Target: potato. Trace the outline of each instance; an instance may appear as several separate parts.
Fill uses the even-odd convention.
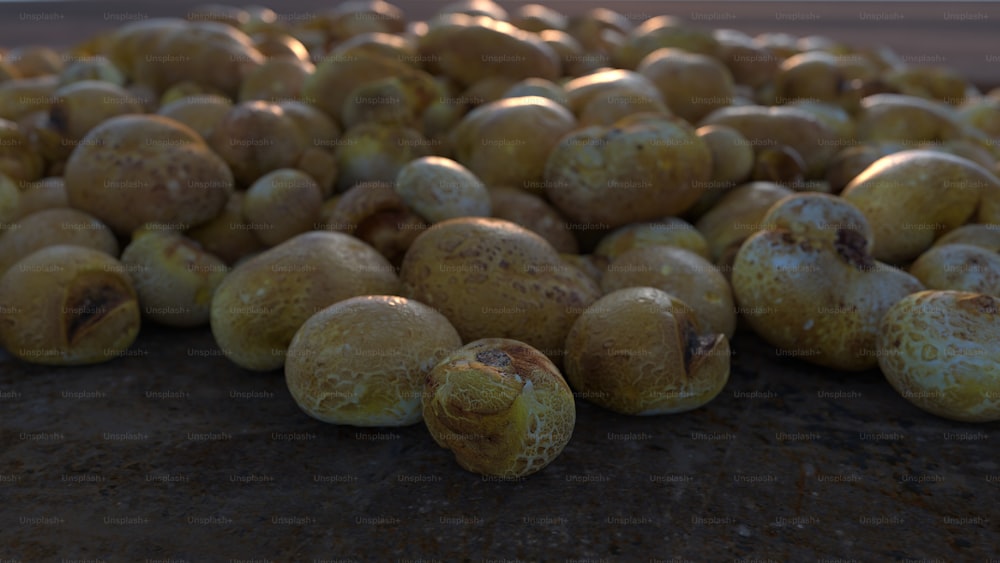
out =
[[[565,218],[542,198],[519,188],[501,187],[489,188],[489,194],[493,217],[515,223],[541,236],[560,253],[576,254],[579,250],[578,243],[567,225]]]
[[[65,183],[70,204],[97,217],[118,234],[124,235],[149,222],[173,223],[183,229],[206,222],[220,213],[233,189],[233,176],[224,161],[214,154],[195,131],[172,119],[151,115],[124,115],[107,120],[90,131],[75,149],[66,165]]]
[[[655,84],[647,77],[637,72],[619,69],[605,69],[575,78],[565,83],[563,87],[566,93],[569,109],[579,115],[590,103],[603,97],[608,97],[613,94],[619,96],[627,95],[663,101],[662,94]]]
[[[428,227],[427,223],[407,206],[388,182],[362,182],[344,192],[335,202],[325,218],[327,230],[338,231],[353,235],[371,245],[394,265],[399,265],[413,240]]]
[[[712,168],[712,176],[711,181],[716,185],[727,183],[735,187],[747,180],[753,169],[755,161],[754,151],[749,141],[738,131],[734,128],[722,125],[708,125],[697,129],[696,133],[706,144],[711,152]],[[713,193],[719,193],[721,198],[722,190],[713,190]]]
[[[584,311],[573,325],[566,341],[566,377],[571,386],[589,401],[619,413],[633,415],[652,415],[685,412],[702,406],[717,396],[728,381],[730,370],[730,352],[725,335],[704,333],[691,309],[681,301],[660,290],[648,287],[632,287],[607,294]]]
[[[624,253],[611,261],[601,279],[601,288],[605,295],[627,287],[653,287],[669,293],[691,307],[702,329],[712,334],[722,333],[730,340],[736,329],[736,317],[732,291],[726,277],[707,259],[685,249],[666,246],[652,246],[641,248],[636,248]]]
[[[472,216],[488,217],[491,213],[490,197],[485,185],[467,169],[451,159],[430,156],[416,159],[403,166],[397,175],[394,184],[395,191],[408,206],[431,224],[453,218]]]
[[[783,104],[796,100],[809,99],[827,102],[839,102],[844,92],[845,82],[837,63],[837,59],[834,54],[822,51],[810,51],[794,55],[782,61],[775,77],[775,103]]]
[[[333,152],[342,133],[340,126],[327,115],[312,105],[299,101],[289,100],[277,101],[277,105],[283,110],[285,117],[291,120],[304,134],[307,140],[307,146],[324,149]]]
[[[438,10],[438,15],[462,14],[472,16],[484,16],[491,19],[499,21],[507,21],[509,17],[508,13],[505,9],[495,2],[491,0],[455,0],[446,5]]]
[[[856,177],[843,191],[842,197],[864,213],[874,232],[874,246],[873,255],[876,259],[892,263],[901,263],[914,259],[931,245],[936,237],[969,221],[973,216],[984,193],[993,190],[1000,191],[1000,180],[969,160],[935,151],[910,150],[900,152],[881,158]]]
[[[400,170],[407,163],[415,159],[431,155],[435,141],[424,138],[417,130],[403,126],[372,123],[363,123],[346,131],[340,141],[336,154],[336,160],[339,173],[336,183],[338,191],[343,191],[361,182],[370,181],[394,181]]]
[[[0,310],[4,311],[4,322],[0,323],[0,341],[11,355],[27,362],[46,365],[79,365],[99,363],[113,359],[128,349],[138,334],[140,322],[139,306],[130,278],[116,259],[100,251],[72,245],[57,245],[47,247],[20,260],[0,277]]]
[[[550,29],[559,30],[565,30],[568,24],[568,18],[564,15],[552,8],[539,4],[526,4],[517,7],[511,17],[510,22],[518,27],[527,31],[535,32],[539,32]]]
[[[14,221],[21,217],[22,201],[22,195],[14,181],[4,174],[0,173],[0,237],[4,231],[8,230]]]
[[[64,86],[75,82],[89,80],[96,80],[118,86],[123,86],[127,83],[124,74],[106,57],[98,55],[73,60],[61,70],[58,77],[59,85]]]
[[[452,353],[434,367],[426,379],[422,402],[424,420],[431,435],[437,444],[454,452],[457,463],[467,470],[484,475],[513,478],[535,473],[550,464],[563,450],[571,438],[576,420],[575,404],[572,392],[555,365],[537,349],[513,339],[487,338],[471,342]]]
[[[565,107],[548,99],[536,96],[528,96],[500,100],[477,107],[466,115],[451,134],[451,143],[454,149],[454,159],[466,167],[488,186],[506,186],[537,189],[542,182],[547,157],[561,137],[572,131],[576,124],[574,117]]]
[[[577,315],[599,296],[599,289],[593,281],[577,269],[563,263],[555,249],[539,236],[513,223],[494,218],[462,218],[448,220],[431,226],[413,241],[402,263],[400,274],[406,296],[432,306],[447,317],[466,341],[489,337],[513,338],[537,348],[558,364],[565,336]]]
[[[365,83],[353,89],[346,99],[340,113],[342,123],[348,128],[367,122],[394,124],[416,127],[422,113],[429,105],[435,94],[435,90],[423,90],[430,85],[423,81],[419,83],[406,82],[397,77],[390,77]]]
[[[554,50],[533,33],[526,32],[506,22],[460,14],[441,15],[432,22],[426,34],[418,38],[417,45],[420,54],[430,59],[426,68],[436,74],[444,74],[467,86],[487,77],[498,76],[510,78],[516,81],[532,77],[554,80],[560,76],[560,62]]]
[[[54,128],[67,139],[76,140],[82,139],[91,129],[110,118],[121,115],[142,113],[141,104],[124,88],[112,84],[94,80],[83,80],[64,86],[54,92],[54,101],[49,112],[50,121]]]
[[[39,211],[23,217],[8,226],[7,232],[0,235],[0,275],[20,260],[45,247],[59,245],[71,245],[89,248],[105,253],[116,259],[119,252],[118,242],[109,228],[91,215],[77,210],[66,208],[57,208]]]
[[[313,179],[303,172],[291,169],[278,169],[263,176],[253,183],[247,191],[243,204],[243,215],[259,240],[268,246],[274,246],[299,234],[312,230],[318,230],[319,208],[322,203],[322,195],[319,187]]]
[[[650,79],[658,88],[671,112],[693,124],[698,122],[712,111],[732,104],[734,94],[733,79],[729,71],[721,62],[707,55],[692,53],[679,49],[666,48],[653,51],[641,59],[636,69],[640,74]]]
[[[745,35],[722,31],[717,31],[713,34],[719,45],[719,59],[725,64],[732,74],[735,84],[758,88],[772,81],[777,72],[782,59],[767,48],[754,43],[752,38]]]
[[[910,267],[909,272],[921,281],[928,289],[953,290],[984,294],[1000,297],[1000,255],[997,251],[969,244],[952,244],[935,245],[920,255]]]
[[[780,350],[783,355],[796,357],[811,363],[847,371],[867,370],[877,366],[876,340],[881,317],[893,304],[907,295],[925,289],[913,276],[877,261],[869,254],[870,242],[865,233],[870,231],[862,212],[843,199],[823,194],[796,194],[784,198],[774,205],[762,221],[767,228],[754,234],[743,243],[735,257],[731,278],[734,295],[748,325],[759,335]]]
[[[682,213],[697,201],[711,176],[711,155],[707,146],[695,133],[694,128],[678,118],[652,117],[647,114],[638,114],[619,122],[612,128],[593,126],[566,135],[552,151],[545,165],[545,192],[554,205],[571,220],[604,225],[611,228],[634,222],[645,221]]]
[[[659,221],[647,223],[634,223],[619,228],[603,237],[593,251],[594,257],[609,262],[614,260],[623,254],[637,248],[645,248],[653,246],[668,246],[685,249],[705,258],[709,258],[708,244],[705,238],[690,224],[681,219],[669,217]]]
[[[966,134],[967,129],[960,121],[956,112],[951,108],[943,104],[909,95],[884,93],[868,96],[861,100],[861,111],[857,118],[857,134],[860,139],[870,141],[895,141],[913,143],[924,141],[937,141],[961,137]]]
[[[784,145],[792,148],[801,155],[806,165],[806,179],[821,178],[825,173],[829,162],[835,153],[840,142],[836,132],[810,112],[793,106],[768,107],[752,105],[752,106],[727,107],[716,110],[704,118],[699,125],[724,125],[735,129],[745,137],[755,149]]]
[[[39,179],[43,173],[44,162],[41,156],[34,151],[29,140],[18,125],[0,118],[0,173],[6,176],[15,182],[29,182]]]
[[[677,17],[662,15],[648,19],[629,33],[627,40],[615,53],[614,62],[620,68],[634,69],[638,67],[643,58],[661,48],[673,48],[682,50],[690,53],[716,57],[720,50],[718,42],[710,31],[691,26]]]
[[[54,48],[42,46],[23,46],[13,48],[5,53],[4,58],[14,66],[22,77],[29,78],[57,74],[62,70],[63,60]]]
[[[395,296],[359,296],[340,301],[311,316],[296,333],[289,347],[285,369],[285,381],[295,402],[309,416],[328,423],[358,426],[406,426],[421,422],[424,383],[434,366],[463,345],[459,335],[444,316],[425,304]]]
[[[305,62],[310,62],[309,52],[303,43],[294,37],[279,31],[268,31],[254,34],[251,39],[255,48],[267,59],[272,60],[281,59]]]
[[[236,182],[242,186],[248,186],[265,174],[278,169],[294,167],[307,147],[305,135],[293,121],[284,115],[284,110],[277,104],[260,101],[246,101],[236,105],[216,124],[208,141],[210,146],[231,167]]]
[[[552,100],[563,105],[567,105],[568,99],[562,86],[552,81],[539,78],[528,78],[514,84],[503,93],[503,98],[513,98],[527,96],[541,96]]]
[[[334,46],[330,53],[330,57],[345,60],[352,58],[363,58],[367,55],[375,55],[382,58],[405,62],[415,68],[419,69],[420,65],[415,63],[422,58],[417,55],[415,37],[397,35],[381,32],[370,32],[355,35]]]
[[[230,269],[222,260],[206,252],[197,243],[181,234],[173,231],[141,229],[134,234],[130,243],[122,252],[121,262],[132,279],[144,317],[161,324],[176,327],[190,327],[208,324],[212,295]]]
[[[377,251],[358,239],[341,233],[316,231],[298,235],[239,264],[226,276],[216,290],[211,303],[210,322],[215,339],[225,356],[243,368],[256,371],[267,371],[282,367],[289,346],[296,332],[309,317],[333,303],[359,295],[395,295],[399,293],[399,281],[393,268]]]
[[[936,239],[932,247],[950,244],[965,244],[977,246],[988,250],[994,253],[1000,253],[1000,225],[992,224],[969,224],[957,228],[947,233]]]
[[[942,417],[963,422],[991,422],[1000,420],[997,398],[1000,393],[1000,349],[995,345],[1000,337],[1000,299],[994,296],[966,292],[930,290],[912,294],[894,304],[882,318],[878,337],[879,367],[893,388],[908,401],[923,410]]]
[[[242,102],[256,100],[261,100],[273,102],[298,99],[301,95],[304,83],[314,70],[314,66],[311,62],[294,59],[277,58],[268,60],[248,71],[240,85],[237,99]]]
[[[665,116],[672,114],[660,97],[649,97],[634,93],[628,88],[608,90],[604,96],[595,96],[579,111],[579,126],[597,125],[612,126],[621,119],[635,114],[646,113],[659,114]]]
[[[246,197],[246,192],[234,192],[230,196],[220,214],[211,220],[187,231],[186,235],[198,243],[209,253],[222,259],[225,263],[232,265],[241,259],[264,249],[264,245],[255,235],[251,225],[247,222],[243,214],[243,208]]]
[[[206,141],[211,138],[212,133],[227,115],[234,105],[229,99],[216,95],[200,95],[182,98],[164,105],[157,110],[157,114],[173,119],[193,129]]]
[[[888,142],[880,142],[878,143],[866,143],[846,148],[838,152],[831,161],[825,176],[830,185],[831,193],[841,193],[850,182],[872,164],[883,157],[907,149],[903,144]]]
[[[50,106],[54,99],[53,93],[59,88],[58,77],[54,75],[46,75],[33,78],[15,79],[0,83],[0,119],[17,120],[39,110],[47,110]]]

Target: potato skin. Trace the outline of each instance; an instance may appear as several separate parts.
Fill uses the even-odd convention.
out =
[[[422,233],[411,245],[403,261],[400,273],[405,295],[434,307],[448,318],[466,341],[491,337],[514,338],[539,349],[558,364],[566,334],[577,315],[601,294],[595,282],[579,270],[563,262],[554,248],[540,236],[511,222],[492,218],[459,218],[437,223]]]
[[[541,352],[519,341],[502,338],[487,338],[474,341],[453,352],[435,366],[426,379],[423,397],[424,420],[431,435],[440,446],[452,450],[459,465],[476,474],[517,477],[537,472],[547,466],[560,454],[571,438],[576,418],[573,394],[555,365]]]
[[[358,239],[346,234],[322,231],[314,231],[299,235],[237,265],[217,288],[212,300],[210,319],[213,335],[224,354],[235,363],[249,370],[266,371],[279,368],[284,364],[286,351],[295,333],[308,318],[320,310],[338,301],[359,295],[394,295],[399,293],[399,283],[394,268],[377,251]]]
[[[912,404],[935,415],[963,422],[990,422],[1000,420],[1000,407],[997,402],[1000,391],[1000,348],[996,344],[1000,339],[1000,297],[967,292],[930,290],[912,294],[894,304],[881,319],[878,340],[879,366],[892,387]]]
[[[335,303],[310,317],[296,333],[289,348],[285,369],[285,379],[292,397],[306,414],[328,423],[361,426],[406,426],[422,421],[421,406],[425,380],[436,364],[462,345],[460,336],[443,315],[421,303],[396,296],[358,296]]]
[[[113,359],[126,350],[136,338],[140,324],[139,304],[129,276],[120,262],[100,251],[72,245],[57,245],[45,248],[21,260],[0,277],[0,309],[6,312],[0,320],[0,341],[11,354],[27,362],[48,365],[81,365],[99,363]]]
[[[100,251],[115,259],[119,253],[118,242],[109,228],[89,214],[71,208],[55,208],[40,211],[19,219],[10,225],[8,231],[0,235],[0,275],[19,260],[43,248],[62,244],[85,247]]]
[[[124,115],[107,120],[90,131],[80,142],[66,163],[65,184],[70,205],[94,215],[123,237],[148,222],[169,223],[190,227],[206,222],[220,213],[233,190],[233,175],[223,160],[213,153],[195,131],[169,118],[152,115]]]

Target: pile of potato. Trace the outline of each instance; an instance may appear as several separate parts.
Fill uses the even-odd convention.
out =
[[[730,373],[730,343],[740,323],[776,347],[778,354],[841,370],[879,369],[902,396],[933,414],[971,423],[1000,418],[1000,92],[982,93],[948,68],[906,66],[887,49],[857,49],[828,39],[704,29],[666,15],[637,24],[604,7],[569,16],[535,3],[509,11],[487,0],[457,1],[428,21],[408,22],[400,8],[379,0],[359,0],[289,22],[267,9],[208,5],[181,18],[133,21],[63,53],[42,46],[10,49],[0,59],[0,338],[6,352],[24,361],[54,365],[93,364],[125,354],[145,321],[183,328],[208,324],[224,356],[247,370],[283,370],[292,396],[307,414],[330,423],[373,427],[420,423],[470,471],[514,477],[542,469],[560,453],[572,435],[577,397],[628,415],[676,413],[704,406],[724,388]]]

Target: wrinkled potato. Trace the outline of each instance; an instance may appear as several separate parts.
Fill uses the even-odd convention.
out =
[[[397,175],[394,184],[395,191],[406,204],[429,223],[434,223],[453,218],[473,216],[488,217],[491,213],[490,197],[485,185],[473,174],[459,163],[447,158],[430,156],[416,159],[403,166]]]
[[[690,307],[675,297],[652,287],[631,287],[607,294],[585,310],[575,322],[566,340],[566,377],[573,389],[591,402],[619,413],[633,415],[652,415],[685,412],[701,407],[716,397],[727,383],[730,372],[730,349],[725,335],[704,333]]]
[[[454,159],[466,167],[488,186],[506,186],[537,189],[541,186],[547,158],[561,137],[572,131],[576,124],[575,118],[564,106],[546,98],[534,96],[505,99],[479,106],[466,115],[450,135],[455,154]]]
[[[537,348],[558,364],[566,334],[577,315],[601,294],[595,283],[582,272],[564,263],[555,249],[539,236],[511,222],[492,218],[461,218],[448,220],[431,226],[413,241],[402,263],[400,274],[406,296],[434,307],[448,318],[466,341],[490,337],[514,338]]]
[[[936,237],[966,223],[973,217],[984,194],[991,190],[1000,191],[1000,180],[970,160],[935,151],[910,150],[898,152],[879,159],[860,174],[842,192],[843,199],[858,207],[865,215],[874,232],[874,258],[891,263],[901,263],[914,259],[931,245]]]
[[[319,210],[322,200],[322,194],[320,188],[312,178],[303,172],[292,169],[279,169],[266,174],[253,183],[247,191],[243,204],[243,216],[259,240],[268,246],[274,246],[306,231],[318,230]]]
[[[184,229],[204,223],[220,213],[233,189],[233,177],[225,162],[214,153],[195,131],[172,119],[153,115],[124,115],[107,120],[93,129],[82,139],[66,164],[65,185],[70,204],[95,216],[121,235],[127,235],[145,223],[158,222],[172,224]]]
[[[1000,394],[1000,347],[995,346],[1000,337],[1000,297],[967,292],[930,290],[910,295],[894,304],[881,319],[878,340],[879,366],[891,386],[907,400],[923,410],[942,417],[963,422],[990,422],[1000,420],[1000,408],[996,399]]]
[[[213,150],[229,165],[238,184],[247,187],[266,173],[282,168],[294,168],[307,147],[307,141],[304,133],[290,118],[286,117],[280,105],[261,101],[249,101],[237,104],[216,124],[208,141]]]
[[[450,354],[434,367],[426,379],[422,396],[422,408],[427,429],[437,444],[452,451],[459,465],[474,473],[512,478],[535,473],[550,464],[563,450],[571,438],[576,418],[573,393],[554,364],[538,350],[518,340],[502,338],[487,338],[471,342]]]
[[[736,313],[731,288],[725,276],[707,259],[685,249],[666,246],[651,246],[628,251],[611,261],[601,279],[601,290],[606,294],[629,287],[652,287],[662,290],[679,299],[692,308],[702,328],[712,334],[722,333],[730,340],[736,329]]]
[[[177,327],[190,327],[208,324],[211,303],[213,294],[229,270],[222,260],[206,252],[197,243],[180,233],[172,231],[141,229],[134,234],[131,242],[123,251],[120,260],[131,278],[144,316],[160,324]]]
[[[94,249],[117,259],[119,251],[118,243],[112,231],[104,224],[89,214],[71,208],[58,208],[39,211],[23,217],[12,223],[0,237],[0,275],[21,259],[45,247],[59,245],[72,245]]]
[[[554,205],[571,220],[604,225],[608,228],[682,213],[696,203],[711,175],[711,154],[706,144],[695,133],[695,129],[679,118],[673,118],[638,114],[618,122],[613,128],[593,126],[578,130],[562,138],[549,155],[545,168],[545,192]]]
[[[285,380],[293,399],[306,414],[323,422],[359,426],[406,426],[422,421],[422,400],[425,380],[435,366],[462,345],[461,338],[445,317],[430,307],[418,302],[395,296],[359,296],[340,301],[311,316],[297,331],[289,347],[285,368]]]
[[[494,187],[489,189],[489,194],[493,217],[515,223],[541,236],[560,253],[575,254],[580,250],[576,239],[567,228],[566,219],[555,209],[542,198],[519,188],[503,187]]]
[[[267,371],[280,368],[284,364],[287,350],[296,332],[309,317],[332,304],[357,295],[397,295],[399,290],[399,282],[394,269],[377,251],[358,239],[342,233],[315,231],[294,237],[235,266],[216,289],[211,303],[210,322],[214,338],[225,356],[243,368],[256,371]]]
[[[5,312],[0,328],[0,342],[11,355],[27,362],[46,365],[82,365],[99,363],[113,359],[127,350],[138,334],[140,323],[139,305],[130,278],[116,259],[98,250],[73,245],[57,245],[47,247],[22,259],[0,276],[0,309]]]

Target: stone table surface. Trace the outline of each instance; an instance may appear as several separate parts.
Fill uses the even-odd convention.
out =
[[[926,560],[987,562],[997,557],[1000,486],[997,440],[1000,424],[965,425],[925,414],[897,395],[877,371],[855,374],[830,372],[777,353],[751,334],[736,334],[731,380],[719,397],[702,409],[683,414],[653,417],[623,417],[578,400],[578,425],[564,453],[540,473],[515,481],[494,481],[464,471],[431,438],[422,423],[405,428],[366,429],[328,425],[305,416],[290,397],[280,372],[256,373],[241,370],[220,354],[207,328],[183,331],[146,326],[129,352],[109,363],[83,368],[51,368],[0,358],[0,560],[37,561],[401,561],[419,559],[445,561],[814,561],[830,558],[861,561]]]

